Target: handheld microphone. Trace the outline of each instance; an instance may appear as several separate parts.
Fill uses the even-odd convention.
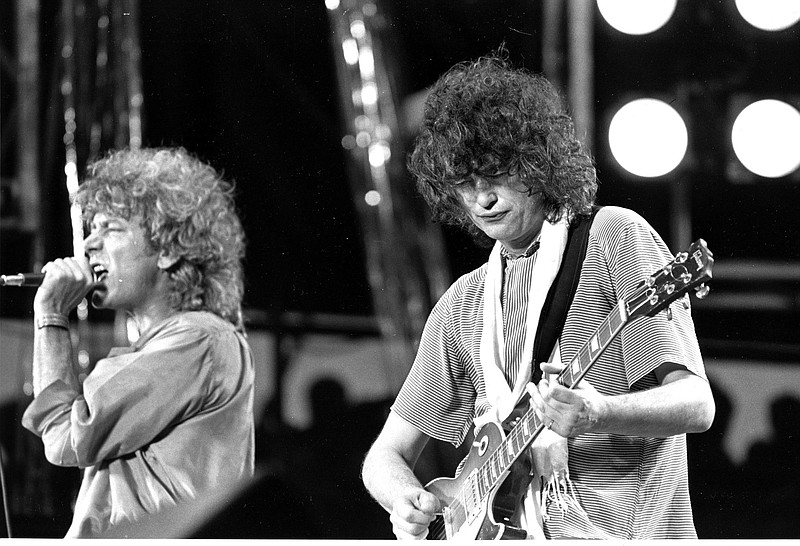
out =
[[[44,273],[20,273],[13,275],[0,275],[0,286],[37,287],[41,285],[45,275]]]

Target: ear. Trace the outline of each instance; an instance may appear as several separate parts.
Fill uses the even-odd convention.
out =
[[[166,271],[170,269],[179,261],[180,257],[176,256],[173,256],[162,251],[159,256],[157,263],[159,269]]]

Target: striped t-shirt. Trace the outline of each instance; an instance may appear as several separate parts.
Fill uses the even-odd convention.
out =
[[[660,439],[601,433],[588,433],[569,440],[569,469],[576,496],[590,520],[573,510],[563,513],[551,505],[545,531],[548,537],[643,539],[696,538],[689,499],[685,434]],[[430,437],[460,446],[476,418],[488,408],[479,357],[486,264],[458,279],[434,306],[423,333],[415,362],[391,410]],[[567,364],[590,338],[620,299],[628,299],[641,281],[674,258],[662,239],[642,217],[628,209],[605,206],[598,212],[591,227],[580,281],[559,341],[562,359]],[[705,372],[689,310],[680,302],[673,303],[671,321],[664,312],[631,321],[584,377],[603,395],[617,395],[658,386],[653,370],[665,362],[677,363],[705,379]],[[506,377],[512,385],[524,338],[522,334],[534,255],[504,260],[502,310],[506,341]]]

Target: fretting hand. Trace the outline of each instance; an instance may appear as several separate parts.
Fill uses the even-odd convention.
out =
[[[546,426],[563,437],[573,437],[595,430],[605,407],[605,397],[598,392],[589,382],[584,379],[573,389],[569,389],[560,384],[555,380],[555,376],[563,370],[565,366],[552,363],[541,363],[543,376],[538,385],[529,384],[528,389],[532,403],[536,409],[537,414]]]

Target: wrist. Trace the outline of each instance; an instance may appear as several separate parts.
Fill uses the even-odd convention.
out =
[[[591,403],[588,413],[589,428],[591,432],[602,432],[607,430],[609,420],[613,412],[613,401],[608,398],[610,397],[599,397]]]
[[[34,316],[34,323],[37,329],[41,329],[47,327],[54,327],[69,330],[69,317],[60,313],[36,313]]]

